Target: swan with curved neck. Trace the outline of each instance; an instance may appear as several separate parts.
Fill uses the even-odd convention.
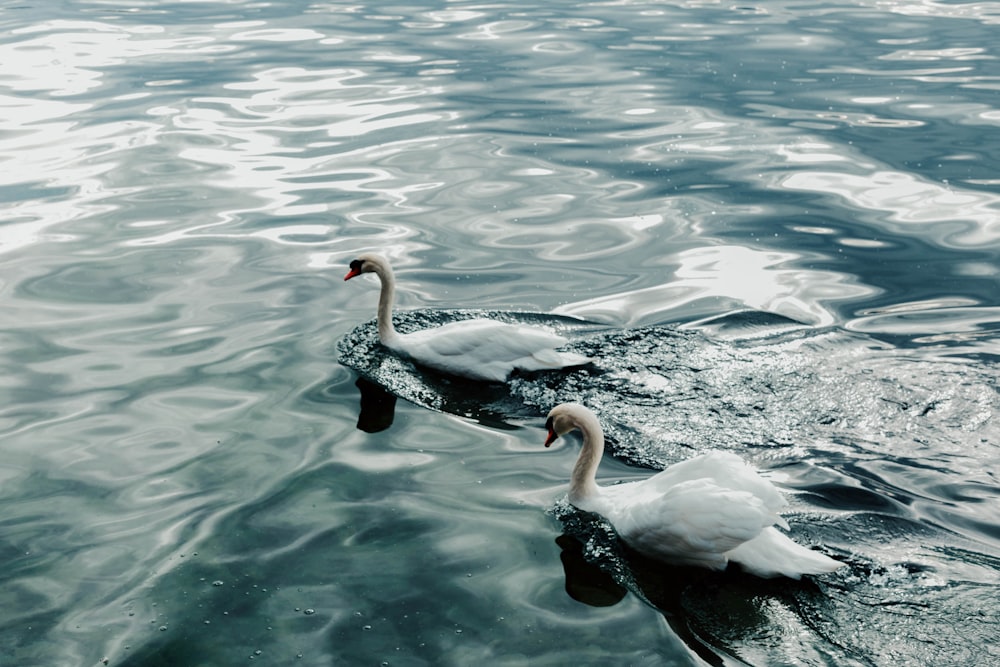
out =
[[[377,254],[366,252],[351,262],[345,281],[365,273],[373,273],[379,278],[381,285],[377,314],[377,328],[380,341],[388,348],[421,364],[449,374],[480,380],[503,382],[514,369],[533,371],[583,365],[592,361],[585,356],[556,350],[568,342],[564,337],[541,328],[500,322],[484,318],[464,320],[405,334],[396,331],[392,319],[395,291],[395,277],[388,260]]]
[[[568,496],[569,503],[582,510],[601,514],[612,524],[624,542],[642,554],[663,561],[722,570],[730,561],[740,564],[746,571],[761,577],[784,576],[797,579],[802,576],[831,572],[844,564],[801,546],[776,529],[775,524],[788,530],[788,525],[778,512],[788,504],[777,488],[759,475],[737,455],[725,452],[710,452],[673,465],[645,480],[604,487],[596,484],[596,473],[604,451],[604,435],[598,419],[590,410],[580,404],[566,403],[553,408],[548,416],[546,448],[561,435],[578,428],[582,433],[583,445],[572,472]]]

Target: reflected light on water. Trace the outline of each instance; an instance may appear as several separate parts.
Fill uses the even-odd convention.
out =
[[[892,0],[885,2],[880,2],[879,5],[882,10],[907,16],[970,19],[978,21],[988,25],[1000,23],[1000,10],[995,3],[987,2],[960,2],[954,3],[936,2],[932,0]]]
[[[897,232],[906,231],[906,226],[918,224],[922,234],[935,237],[939,244],[952,247],[992,245],[1000,242],[1000,197],[989,193],[956,189],[921,179],[911,174],[892,171],[877,171],[866,175],[802,170],[786,176],[782,184],[786,189],[831,193],[843,198],[856,208],[889,213],[888,220],[899,224],[890,226]],[[938,224],[938,229],[933,231],[927,228],[928,223]]]
[[[910,337],[913,342],[932,345],[950,343],[976,342],[975,350],[1000,355],[1000,308],[980,305],[976,300],[958,296],[916,301],[899,303],[879,308],[864,309],[854,318],[843,325],[849,330],[874,334],[888,334]]]
[[[51,21],[14,31],[16,40],[0,45],[0,59],[24,64],[23,74],[2,76],[9,95],[0,96],[0,129],[5,135],[5,175],[0,180],[15,195],[16,207],[0,244],[0,253],[63,238],[48,232],[53,225],[113,213],[130,229],[118,242],[130,246],[162,245],[196,236],[247,236],[240,228],[249,217],[267,215],[299,218],[345,208],[347,215],[362,215],[352,203],[375,196],[401,206],[414,190],[439,187],[440,183],[408,183],[402,169],[381,163],[413,151],[431,153],[437,131],[414,132],[412,127],[454,121],[458,112],[440,109],[439,88],[424,85],[427,79],[383,79],[356,68],[269,67],[196,87],[187,78],[152,76],[137,81],[145,90],[112,88],[119,68],[135,69],[147,61],[176,62],[181,72],[194,58],[210,58],[247,48],[245,44],[292,43],[322,40],[325,35],[309,27],[272,28],[265,22],[245,21],[183,28],[146,25],[112,25],[93,22]],[[150,219],[147,203],[154,200],[175,202],[182,186],[188,205],[164,210]],[[110,123],[111,111],[129,106],[132,113]],[[187,173],[195,177],[198,184],[177,185]],[[298,232],[272,229],[273,234],[284,239]],[[133,220],[132,210],[148,209]]]
[[[412,127],[456,119],[454,112],[437,110],[431,98],[439,92],[433,87],[370,80],[361,70],[342,68],[311,70],[284,66],[255,73],[252,80],[228,83],[223,87],[233,95],[198,97],[182,107],[168,110],[161,142],[170,144],[184,163],[207,166],[213,171],[212,186],[240,192],[241,208],[217,212],[217,221],[167,229],[163,233],[129,241],[129,245],[161,245],[196,234],[205,237],[207,228],[220,227],[211,236],[244,236],[247,232],[232,227],[232,223],[249,212],[287,217],[319,215],[340,209],[355,220],[364,214],[356,208],[357,200],[377,195],[402,206],[412,191],[440,186],[436,183],[403,184],[401,171],[391,165],[379,166],[394,156],[424,150],[437,139],[433,133],[413,133]],[[296,232],[275,227],[271,219],[271,232],[285,238]],[[377,134],[380,139],[365,139],[368,134]]]
[[[3,385],[0,505],[4,519],[0,663],[37,665],[239,664],[246,662],[468,664],[501,654],[520,663],[683,663],[687,654],[648,599],[628,594],[613,607],[583,608],[565,594],[551,502],[563,492],[574,448],[539,462],[539,406],[556,395],[606,406],[610,432],[637,456],[602,462],[606,474],[640,475],[625,463],[666,462],[697,446],[737,445],[780,469],[800,502],[831,521],[801,521],[795,530],[854,556],[849,579],[818,592],[813,614],[707,603],[706,639],[733,642],[745,663],[985,664],[990,656],[948,658],[995,636],[995,478],[996,365],[921,360],[996,349],[997,152],[985,138],[999,124],[990,3],[899,2],[749,6],[713,2],[503,3],[175,2],[83,2],[5,4],[0,77],[0,197],[7,210],[0,227],[0,290],[9,314],[0,336]],[[442,323],[458,313],[438,306],[473,307],[566,331],[605,365],[494,389],[448,383],[381,349],[372,325],[378,281],[343,288],[346,265],[362,249],[385,252],[399,269],[399,324]],[[358,403],[353,369],[378,368],[393,392]],[[562,312],[621,325],[686,324],[624,331],[536,314],[578,298]],[[944,598],[906,567],[913,555],[957,596]],[[897,567],[902,575],[883,586],[867,582],[868,564]],[[773,628],[787,626],[807,632],[792,651]],[[354,344],[353,365],[337,365],[341,339]],[[969,556],[933,554],[965,537]],[[818,331],[788,324],[784,317],[832,327]],[[813,635],[809,628],[857,628],[867,630]]]
[[[15,37],[30,37],[0,45],[0,60],[9,63],[16,62],[23,76],[10,76],[9,69],[3,78],[6,88],[21,91],[44,91],[55,96],[70,96],[85,93],[103,85],[104,68],[133,62],[135,58],[163,57],[173,55],[186,60],[197,54],[216,54],[233,50],[234,46],[221,44],[207,31],[201,35],[192,34],[168,39],[155,38],[150,35],[163,35],[166,30],[163,26],[147,25],[113,25],[101,22],[56,20],[43,22],[12,32]]]
[[[671,259],[679,264],[674,273],[676,279],[664,284],[630,292],[577,302],[558,308],[557,313],[598,321],[630,326],[690,316],[692,310],[719,311],[727,308],[718,301],[730,302],[729,308],[748,308],[775,313],[795,320],[817,325],[830,325],[836,320],[834,314],[824,306],[825,302],[854,299],[873,293],[873,289],[850,283],[847,276],[829,271],[788,267],[802,258],[794,254],[773,251],[763,252],[740,246],[708,246],[680,252]]]

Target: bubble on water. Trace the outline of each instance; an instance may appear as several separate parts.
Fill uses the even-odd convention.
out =
[[[224,586],[224,582],[221,580],[216,580],[212,582],[212,585],[216,587]]]
[[[855,435],[865,442],[871,432],[887,433],[882,448],[891,452],[901,445],[912,447],[907,434],[916,428],[934,434],[944,447],[965,453],[970,434],[997,433],[989,418],[1000,405],[1000,398],[991,388],[996,374],[935,359],[900,359],[891,348],[865,336],[837,330],[815,330],[775,314],[745,311],[698,323],[698,329],[656,326],[623,330],[609,329],[567,318],[498,311],[447,310],[398,312],[397,329],[405,332],[476,316],[554,328],[572,341],[563,348],[595,359],[593,366],[566,371],[514,374],[505,386],[494,388],[444,383],[379,347],[373,321],[356,328],[339,343],[340,361],[397,396],[435,410],[509,424],[513,420],[541,418],[557,403],[571,401],[587,404],[602,419],[610,454],[634,464],[657,469],[705,449],[790,449],[800,442],[829,434],[841,441]]]
[[[303,613],[306,615],[311,615],[315,614],[315,610],[311,608],[306,608]]]

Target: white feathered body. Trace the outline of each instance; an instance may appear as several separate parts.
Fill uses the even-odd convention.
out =
[[[514,369],[534,371],[586,364],[591,360],[582,355],[556,350],[568,342],[563,336],[532,326],[512,324],[481,318],[454,322],[440,326],[405,334],[398,334],[384,343],[387,347],[424,365],[446,373],[479,380],[503,382]]]
[[[580,509],[600,514],[609,520],[626,543],[639,552],[659,560],[722,570],[731,561],[738,563],[747,571],[761,577],[784,576],[797,579],[804,574],[818,574],[836,570],[842,563],[797,544],[773,526],[789,527],[778,512],[787,505],[780,491],[733,453],[711,452],[674,465],[646,480],[598,488],[600,492],[581,498],[569,498]]]

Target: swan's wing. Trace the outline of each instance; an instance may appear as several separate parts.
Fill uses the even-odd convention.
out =
[[[711,451],[673,465],[648,480],[665,490],[681,482],[704,478],[712,480],[721,487],[750,493],[762,502],[765,507],[773,514],[778,524],[787,529],[787,525],[778,513],[789,505],[780,490],[756,471],[738,456],[730,452]]]
[[[565,355],[554,350],[568,341],[561,336],[540,328],[506,323],[485,319],[475,319],[455,322],[399,336],[396,348],[417,360],[450,373],[503,381],[514,367],[530,370],[586,363],[587,359],[579,355]]]
[[[491,358],[517,359],[540,350],[556,348],[568,342],[565,338],[549,331],[524,325],[517,325],[485,319],[475,319],[454,322],[432,329],[424,330],[416,333],[421,334],[426,333],[430,347],[438,354],[447,355],[476,354],[485,357],[488,352]]]
[[[738,563],[746,570],[758,576],[765,577],[783,576],[798,579],[804,574],[816,575],[831,572],[844,566],[844,563],[835,560],[817,551],[812,550],[798,544],[772,527],[764,529],[758,537],[742,544],[729,553],[730,560]]]
[[[727,552],[759,535],[764,528],[774,523],[773,513],[752,493],[725,488],[708,479],[703,478],[680,483],[664,491],[655,487],[642,488],[644,483],[623,486],[627,494],[615,495],[616,486],[601,490],[606,495],[604,512],[626,542],[641,552],[670,560],[720,567],[725,565]]]
[[[483,319],[475,319],[448,323],[444,325],[416,331],[404,335],[407,348],[415,354],[418,350],[424,353],[443,357],[462,356],[480,356],[483,349],[488,347],[499,323]]]
[[[711,452],[707,455],[720,463],[719,468],[723,472],[714,479],[722,485],[735,490],[751,493],[770,511],[778,525],[787,530],[789,527],[785,519],[778,514],[787,507],[788,503],[781,491],[771,482],[763,477],[752,467],[736,455],[728,452]]]

